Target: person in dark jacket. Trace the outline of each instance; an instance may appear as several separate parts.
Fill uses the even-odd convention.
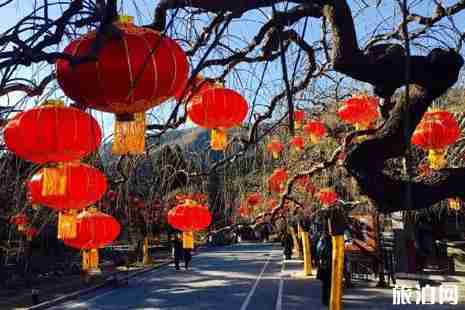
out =
[[[291,234],[286,230],[283,233],[281,242],[283,247],[283,250],[285,258],[289,260],[292,258],[293,244],[293,239]]]
[[[432,226],[427,218],[424,216],[418,220],[415,233],[416,261],[417,259],[417,273],[423,274],[425,268],[427,263],[427,258],[433,254],[433,242],[434,244],[433,231]],[[424,286],[425,282],[422,278],[419,282],[420,286]]]
[[[191,253],[192,249],[190,248],[184,248],[184,259],[185,269],[188,270],[189,266],[189,264],[192,258],[192,254]]]
[[[325,305],[329,305],[330,298],[331,282],[332,260],[332,246],[331,237],[325,229],[321,235],[317,245],[317,260],[318,264],[317,279],[322,280],[322,303]]]
[[[172,244],[173,249],[173,253],[175,266],[176,270],[180,270],[179,263],[183,256],[183,249],[182,242],[178,236],[178,234],[175,234],[173,241],[173,246]]]

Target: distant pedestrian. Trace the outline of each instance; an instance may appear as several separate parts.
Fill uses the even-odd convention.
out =
[[[285,259],[289,260],[292,258],[293,244],[293,239],[291,234],[286,230],[285,230],[282,235],[282,239],[281,241],[283,248]]]
[[[329,305],[331,288],[332,257],[332,246],[331,237],[325,228],[322,233],[318,242],[317,247],[317,260],[318,264],[317,279],[322,280],[322,303],[325,305]]]
[[[183,256],[183,248],[182,243],[179,237],[178,238],[178,234],[175,234],[173,241],[173,246],[172,244],[173,251],[173,255],[174,259],[175,267],[176,270],[180,270],[179,263]]]
[[[189,268],[189,264],[192,258],[192,254],[191,253],[192,249],[190,248],[184,248],[184,257],[185,269],[188,270]]]

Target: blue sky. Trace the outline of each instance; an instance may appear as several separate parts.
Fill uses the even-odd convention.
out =
[[[356,24],[358,36],[362,46],[366,39],[372,35],[374,31],[382,32],[392,30],[399,22],[400,14],[393,0],[388,1],[384,0],[379,8],[368,8],[361,11],[361,15],[356,17]],[[240,48],[246,46],[271,14],[271,8],[246,13],[242,18],[233,21],[222,42],[233,48]],[[229,76],[226,86],[237,90],[251,103],[263,69],[263,64],[250,65],[246,64],[238,66],[238,72]],[[269,65],[265,77],[262,88],[258,93],[257,102],[258,110],[264,110],[259,107],[265,105],[272,96],[280,92],[283,88],[281,68],[279,59]],[[153,9],[158,1],[138,0],[121,0],[121,13],[136,16],[136,24],[147,24],[153,16]],[[18,19],[31,10],[33,1],[18,0],[12,4],[0,9],[2,20],[0,31],[4,31],[16,23]],[[415,0],[409,2],[413,12],[424,15],[431,15],[434,8],[434,2],[429,0]],[[52,70],[52,65],[41,64],[19,70],[18,76],[28,77],[34,75],[43,76]],[[309,19],[308,27],[305,36],[307,42],[313,42],[320,39],[320,20]],[[96,112],[92,112],[102,124],[106,135],[112,131],[112,115]],[[173,106],[170,102],[152,111],[151,115],[156,116],[161,123],[166,119]],[[8,97],[4,96],[0,98],[0,105],[13,104],[23,97],[23,93],[14,93]],[[170,34],[177,38],[176,32],[186,28],[181,19],[185,13],[181,12]],[[465,13],[462,12],[453,18],[455,26],[460,29],[465,29]],[[328,80],[322,79],[304,94],[305,98],[311,96],[316,89],[327,86]],[[206,25],[211,16],[202,15],[195,23],[197,28]],[[215,76],[222,71],[217,68],[210,68],[201,73],[206,76]],[[354,14],[361,8],[361,1],[349,1]],[[297,56],[293,47],[288,55],[288,63],[292,65]],[[24,101],[28,106],[40,102],[43,98],[32,98]],[[218,50],[211,54],[209,58],[217,58],[223,56],[224,51]],[[49,12],[53,16],[58,16],[63,8],[57,7]],[[51,89],[51,95],[57,97],[63,96],[59,89]],[[300,33],[303,28],[303,20],[293,28]],[[452,44],[445,31],[441,36],[447,44]],[[354,83],[348,79],[348,85],[353,84],[354,87],[363,87],[358,83]],[[441,1],[447,6],[456,2],[451,0]],[[283,10],[286,4],[279,4],[277,10]],[[441,42],[428,42],[436,46],[441,46]],[[305,58],[301,58],[301,62],[297,67],[301,69]],[[383,27],[377,28],[377,24],[384,20]],[[190,60],[195,64],[198,60],[197,56]],[[450,20],[443,20],[451,25]],[[371,4],[376,1],[366,1]],[[57,48],[62,49],[63,44]],[[306,103],[302,101],[298,105]],[[418,25],[410,28],[415,29]]]

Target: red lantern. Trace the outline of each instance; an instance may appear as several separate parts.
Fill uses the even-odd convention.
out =
[[[90,115],[78,109],[61,106],[62,103],[55,101],[47,101],[43,106],[33,108],[19,114],[6,125],[4,129],[4,137],[5,143],[9,149],[21,158],[39,164],[77,160],[97,150],[100,144],[102,136],[100,128],[96,120]]]
[[[114,241],[118,236],[120,232],[120,225],[116,219],[109,215],[98,211],[92,207],[87,211],[81,212],[77,217],[77,231],[76,238],[63,240],[66,245],[78,249],[83,250],[83,270],[93,270],[98,269],[98,263],[99,259],[98,254],[98,249],[107,245]]]
[[[28,219],[26,215],[22,213],[18,213],[10,218],[10,223],[16,225],[19,232],[20,231],[24,231],[25,229],[25,227],[28,223]]]
[[[268,151],[272,154],[273,159],[278,159],[284,148],[283,144],[277,139],[273,139],[267,146]]]
[[[448,207],[450,210],[454,210],[457,211],[461,209],[461,199],[456,197],[452,198],[448,198]]]
[[[303,190],[313,195],[316,191],[316,187],[311,183],[310,177],[306,176],[299,178],[296,181],[299,187]]]
[[[460,135],[460,128],[454,116],[450,112],[437,110],[425,113],[421,121],[412,136],[411,142],[421,148],[429,151],[428,158],[430,168],[436,170],[444,168],[447,164],[445,157],[447,147],[456,142]]]
[[[310,143],[315,144],[319,143],[322,138],[326,135],[327,131],[326,127],[322,121],[318,120],[311,120],[306,123],[303,128],[304,132],[309,136],[310,142]]]
[[[303,137],[301,136],[296,136],[292,138],[289,143],[290,143],[291,147],[297,152],[302,152],[305,148],[305,142]]]
[[[297,110],[295,111],[294,112],[294,120],[295,128],[300,128],[302,125],[305,118],[305,112],[302,110]]]
[[[202,230],[206,228],[210,225],[212,219],[208,207],[194,202],[189,201],[189,202],[179,205],[172,209],[168,213],[168,223],[173,227],[184,232],[190,232]]]
[[[362,130],[370,128],[379,116],[378,105],[379,107],[379,102],[378,98],[369,96],[361,95],[363,96],[354,96],[344,101],[342,106],[337,112],[339,117],[344,121],[355,126],[357,130]]]
[[[268,181],[269,189],[272,192],[279,193],[283,191],[284,191],[284,184],[287,180],[288,178],[288,174],[286,170],[281,168],[277,168],[270,177]]]
[[[59,174],[66,176],[66,189],[63,195],[44,195],[43,181],[44,177],[44,169],[39,170],[31,179],[28,183],[28,189],[31,195],[31,202],[49,207],[58,211],[73,209],[77,210],[84,208],[97,202],[103,196],[107,189],[107,184],[106,177],[97,169],[88,165],[80,163],[68,163],[55,169],[59,169]]]
[[[25,229],[24,233],[28,241],[30,241],[35,237],[38,235],[38,230],[36,228],[32,227],[29,227]]]
[[[187,108],[187,113],[190,120],[200,127],[211,129],[211,148],[214,150],[223,150],[227,144],[227,138],[226,133],[228,128],[239,126],[247,114],[248,107],[247,103],[240,94],[232,90],[224,88],[212,88],[201,93],[196,99],[188,103]]]
[[[338,198],[338,196],[336,192],[330,189],[323,189],[321,190],[320,190],[318,195],[321,203],[322,204],[326,206],[330,206],[335,204],[337,202]]]
[[[250,208],[248,206],[244,205],[243,205],[238,209],[240,216],[245,217],[249,216],[251,212]]]
[[[65,94],[72,99],[85,107],[116,114],[115,134],[113,148],[113,152],[117,154],[138,154],[144,152],[145,111],[160,104],[176,94],[180,88],[184,87],[188,72],[187,57],[179,45],[172,39],[154,30],[135,26],[132,22],[132,18],[123,15],[114,25],[119,31],[118,38],[106,40],[99,51],[97,60],[74,65],[65,59],[59,59],[56,64],[57,79]],[[74,41],[65,48],[64,52],[73,56],[84,56],[90,53],[96,38],[96,32],[93,31]]]
[[[247,204],[251,206],[255,206],[262,202],[263,198],[260,193],[252,193],[254,194],[250,194],[247,198]]]

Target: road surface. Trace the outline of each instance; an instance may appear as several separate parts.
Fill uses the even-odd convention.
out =
[[[74,300],[49,308],[57,310],[69,309],[78,310],[86,309],[95,310],[117,310],[121,309],[154,310],[162,309],[167,310],[320,310],[327,309],[320,304],[320,281],[313,279],[295,277],[296,273],[302,269],[302,262],[294,260],[283,262],[281,246],[270,244],[239,244],[215,249],[194,256],[191,269],[176,271],[172,265],[163,267],[130,280],[127,286],[114,289],[102,289]],[[403,305],[392,306],[392,290],[381,290],[366,288],[344,291],[344,309],[368,309],[373,310],[400,309],[462,309],[460,305],[448,308],[437,305]]]

